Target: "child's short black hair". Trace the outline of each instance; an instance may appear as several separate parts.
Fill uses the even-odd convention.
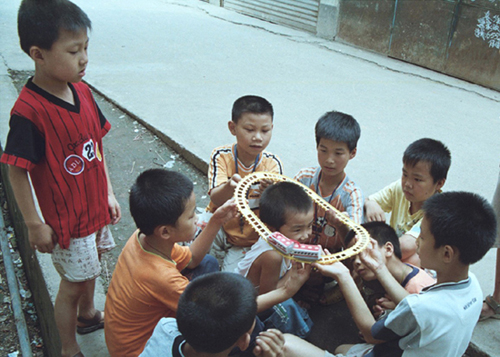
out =
[[[420,161],[426,162],[430,164],[430,173],[435,183],[442,179],[446,179],[449,168],[451,164],[451,155],[449,149],[440,141],[428,138],[424,138],[416,141],[409,145],[405,151],[403,157],[403,163],[413,167]]]
[[[394,249],[394,254],[397,258],[402,259],[402,256],[399,239],[395,231],[391,226],[384,222],[373,221],[362,224],[360,225],[365,228],[371,237],[377,241],[379,247],[383,247],[388,241],[393,245]],[[355,236],[355,231],[351,230],[346,236],[345,241],[345,245],[346,247]]]
[[[30,47],[37,46],[43,49],[49,50],[59,37],[61,30],[66,30],[72,32],[77,32],[83,29],[91,29],[91,22],[87,15],[75,4],[66,0],[23,0],[19,8],[18,15],[18,32],[20,40],[20,45],[23,51],[29,55]]]
[[[265,98],[253,95],[249,95],[238,98],[234,103],[232,109],[232,121],[236,124],[244,113],[263,114],[269,114],[273,120],[274,113],[273,108],[270,102],[265,99]]]
[[[175,226],[178,219],[183,213],[187,202],[191,196],[193,191],[193,184],[190,179],[180,173],[163,169],[150,169],[140,174],[133,185],[130,191],[129,202],[131,214],[140,232],[146,235],[151,235],[156,227],[163,225]]]
[[[319,145],[320,139],[323,138],[338,142],[344,142],[347,144],[349,151],[353,151],[357,147],[357,143],[360,137],[361,131],[360,127],[357,121],[350,115],[335,111],[325,113],[322,117],[320,117],[315,126],[316,143]]]
[[[437,194],[426,200],[423,206],[424,218],[428,220],[431,234],[434,236],[436,249],[446,244],[455,247],[459,250],[459,258],[462,263],[468,265],[479,261],[494,244],[496,237],[497,224],[494,211],[490,204],[483,198],[477,194],[466,192],[448,192]]]
[[[179,300],[176,318],[179,330],[188,344],[192,346],[198,353],[219,353],[233,346],[242,335],[251,329],[257,313],[256,290],[249,280],[238,274],[226,272],[215,272],[198,277],[188,284]]]
[[[300,186],[291,182],[278,182],[267,187],[262,194],[260,200],[260,211],[259,213],[261,221],[274,229],[279,230],[282,226],[286,224],[286,215],[290,213],[308,213],[313,207],[312,200]]]

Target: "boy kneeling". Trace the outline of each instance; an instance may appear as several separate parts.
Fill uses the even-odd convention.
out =
[[[426,201],[423,207],[424,215],[421,227],[421,232],[417,242],[418,252],[423,266],[437,271],[437,284],[423,289],[421,293],[409,295],[391,274],[381,258],[380,253],[377,249],[369,248],[360,254],[364,264],[376,274],[377,278],[394,301],[401,301],[392,312],[376,322],[362,298],[347,268],[341,263],[325,266],[316,264],[317,268],[325,275],[331,276],[337,280],[346,300],[351,313],[358,327],[369,344],[343,345],[335,349],[339,356],[373,356],[377,355],[392,356],[462,356],[467,348],[482,307],[482,291],[476,278],[469,270],[469,265],[480,260],[493,244],[496,236],[496,219],[491,206],[482,198],[475,194],[464,192],[449,192],[433,196]],[[286,335],[286,356],[332,356],[328,353],[292,335]]]

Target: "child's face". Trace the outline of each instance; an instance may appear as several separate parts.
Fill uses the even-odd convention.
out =
[[[430,164],[424,161],[419,161],[412,167],[406,163],[403,166],[401,182],[406,199],[413,203],[422,203],[441,189],[444,184],[444,179],[435,182],[430,172],[431,167]]]
[[[328,177],[337,176],[344,173],[344,170],[349,160],[353,158],[356,153],[356,149],[350,152],[347,143],[343,142],[337,142],[329,139],[321,138],[317,147],[318,158],[318,162],[321,167],[323,177],[328,176]]]
[[[43,60],[41,63],[41,69],[45,75],[54,81],[76,83],[82,80],[88,62],[87,49],[89,41],[86,28],[76,32],[61,30],[58,40],[54,42],[50,50],[41,50]]]
[[[271,139],[273,126],[272,118],[270,114],[265,114],[243,113],[237,123],[230,121],[228,125],[232,135],[236,136],[238,157],[242,161],[246,164],[252,164],[256,157],[264,151],[268,145]]]
[[[353,270],[365,281],[372,281],[377,279],[376,275],[368,268],[363,264],[358,254],[351,258]],[[384,247],[380,247],[376,242],[376,247],[380,252],[385,264],[386,260],[385,257],[386,251]],[[348,245],[349,248],[355,244],[355,242],[353,239]]]
[[[312,232],[312,228],[314,217],[314,211],[312,208],[306,213],[301,212],[295,213],[287,213],[285,217],[286,222],[283,226],[279,228],[279,231],[288,238],[304,243],[308,241]]]
[[[422,268],[432,269],[435,270],[437,262],[439,262],[439,248],[435,248],[435,239],[433,235],[430,230],[430,223],[424,214],[421,224],[421,229],[420,234],[417,240],[417,252],[420,258]]]
[[[198,218],[195,212],[196,208],[196,199],[193,191],[185,206],[185,208],[182,214],[178,219],[175,226],[173,227],[172,232],[173,242],[180,242],[189,241],[193,239],[197,229],[196,225]]]

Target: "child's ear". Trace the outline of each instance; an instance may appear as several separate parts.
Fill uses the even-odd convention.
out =
[[[229,130],[233,136],[236,136],[236,132],[235,130],[236,126],[235,122],[233,122],[232,120],[228,122],[228,126]]]
[[[38,63],[43,62],[44,59],[43,50],[41,49],[37,46],[31,46],[29,50],[29,55],[32,59],[34,61]]]
[[[167,239],[167,240],[171,238],[172,230],[173,227],[168,225],[158,225],[154,230],[154,235],[163,239]]]
[[[444,185],[446,180],[445,178],[441,178],[443,179],[438,180],[437,184],[436,189],[438,192]]]
[[[357,148],[355,148],[351,151],[350,152],[350,158],[348,159],[353,159],[356,155],[357,151]]]
[[[394,253],[394,247],[392,243],[390,242],[386,242],[383,247],[384,252],[386,257],[392,256]]]
[[[456,259],[458,251],[456,251],[456,249],[449,245],[446,245],[442,247],[443,251],[442,255],[443,257],[443,262],[448,263],[452,262],[455,257]]]
[[[251,339],[250,333],[248,332],[247,332],[239,338],[236,343],[235,346],[237,346],[241,351],[245,351],[248,347],[250,343]]]

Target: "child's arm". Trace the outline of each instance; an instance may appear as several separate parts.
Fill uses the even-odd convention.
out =
[[[186,268],[192,269],[196,267],[203,259],[207,253],[209,251],[215,237],[223,224],[237,215],[237,208],[234,200],[230,200],[216,210],[210,219],[207,225],[189,247],[192,254],[192,259]]]
[[[210,198],[213,203],[217,206],[221,206],[234,195],[234,191],[239,181],[241,181],[241,176],[238,174],[234,174],[229,180],[222,184],[212,189],[210,193]]]
[[[386,218],[385,213],[377,202],[368,198],[365,201],[364,207],[366,218],[368,222],[376,221],[385,222]]]
[[[23,217],[28,230],[28,238],[32,249],[38,250],[43,253],[51,253],[57,241],[55,234],[51,227],[43,222],[36,209],[34,199],[33,199],[31,186],[28,179],[27,170],[15,166],[9,165],[9,176],[15,198]]]
[[[285,280],[286,274],[280,281],[280,274],[281,266],[283,259],[281,255],[274,250],[270,250],[263,253],[256,259],[252,265],[251,269],[255,268],[260,270],[260,276],[258,284],[255,286],[259,286],[259,290],[258,294],[261,295],[275,289],[279,286],[285,284],[280,284],[278,283]]]
[[[120,221],[121,217],[121,209],[119,204],[117,201],[113,191],[107,165],[106,160],[103,153],[103,160],[106,177],[108,190],[108,203],[109,211],[111,218],[111,224],[116,224]]]
[[[284,284],[281,287],[262,295],[257,296],[258,312],[264,311],[279,303],[280,303],[294,296],[307,280],[311,271],[311,265],[307,264],[303,265],[302,263],[293,262],[292,268],[291,268]]]
[[[374,339],[371,333],[371,328],[375,322],[375,320],[350,274],[349,270],[343,263],[337,262],[331,265],[312,264],[324,275],[334,278],[338,283],[345,299],[352,316],[358,328],[361,332],[367,343],[380,343],[381,341]]]
[[[361,260],[365,266],[375,273],[376,276],[390,298],[396,305],[407,296],[410,294],[406,291],[390,272],[386,265],[383,262],[380,251],[376,249],[377,243],[374,239],[371,239],[370,246],[364,251],[359,254]]]

